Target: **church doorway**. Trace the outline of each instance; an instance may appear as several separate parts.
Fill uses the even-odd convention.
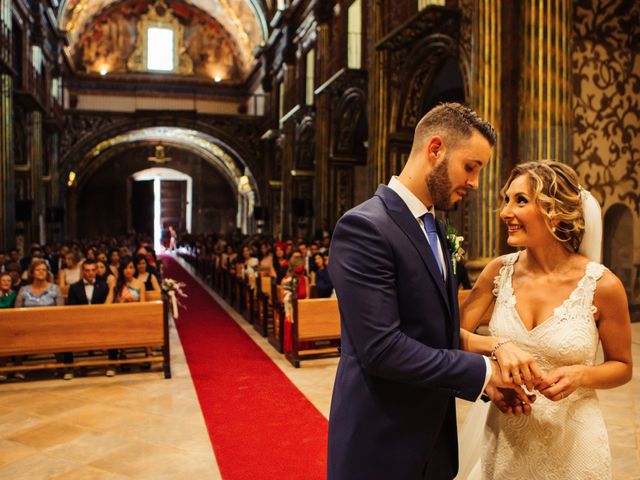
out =
[[[633,253],[634,249],[633,240],[633,220],[631,211],[627,206],[620,204],[616,204],[609,208],[604,217],[604,246],[603,251],[604,265],[617,275],[623,283],[629,299],[633,299],[632,291],[633,275]]]
[[[167,232],[170,226],[177,232],[191,232],[192,214],[193,181],[191,176],[173,169],[165,168],[151,168],[134,173],[130,178],[131,183],[129,204],[130,210],[131,226],[139,233],[143,232],[153,236],[155,249],[166,248],[168,239]]]

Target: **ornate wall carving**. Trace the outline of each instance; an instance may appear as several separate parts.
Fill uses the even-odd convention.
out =
[[[572,67],[573,73],[574,165],[584,183],[596,196],[606,208],[617,202],[627,205],[636,215],[636,231],[640,208],[640,51],[638,45],[640,33],[640,2],[619,0],[606,3],[593,0],[579,0],[574,2]]]
[[[334,158],[366,161],[366,150],[363,144],[367,139],[367,126],[366,113],[367,103],[364,91],[359,88],[349,88],[344,93],[337,103],[335,110],[333,133],[333,154]]]

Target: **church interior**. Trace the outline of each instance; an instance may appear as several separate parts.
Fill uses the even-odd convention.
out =
[[[500,214],[500,190],[513,167],[524,162],[551,158],[570,165],[601,206],[603,218],[602,263],[619,277],[626,291],[633,335],[633,359],[640,365],[640,1],[623,0],[0,0],[0,294],[24,303],[0,311],[0,479],[318,479],[326,477],[327,420],[340,349],[340,318],[327,269],[333,228],[343,214],[369,198],[403,168],[410,154],[415,127],[426,112],[444,101],[468,105],[496,128],[497,142],[476,192],[440,216],[463,237],[466,290],[492,258],[512,252]],[[616,480],[640,479],[640,377],[636,370],[630,384],[598,393],[607,426]],[[91,265],[112,291],[136,296],[135,304],[71,306],[72,286]],[[21,291],[30,281],[56,292],[46,304]],[[460,430],[471,404],[457,399]]]

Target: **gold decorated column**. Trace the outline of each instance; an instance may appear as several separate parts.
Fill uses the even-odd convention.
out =
[[[472,19],[472,52],[471,105],[482,117],[493,125],[499,135],[490,163],[481,174],[478,191],[468,206],[470,211],[468,217],[469,237],[468,242],[469,258],[483,262],[499,254],[499,239],[498,192],[501,186],[502,155],[500,146],[501,84],[502,47],[501,43],[502,31],[501,18],[502,0],[478,0]]]
[[[331,98],[330,93],[315,95],[316,124],[315,142],[316,146],[315,157],[315,190],[314,201],[315,229],[330,229],[328,206],[330,201],[329,197],[329,179],[328,168],[330,152]],[[330,41],[331,31],[329,23],[321,23],[318,27],[318,33],[316,46],[318,59],[326,59],[331,57]],[[329,62],[319,61],[318,66],[317,85],[323,85],[330,77]]]
[[[379,184],[388,182],[391,176],[387,144],[390,128],[389,117],[390,111],[390,90],[389,54],[388,50],[379,50],[375,49],[371,51],[372,64],[369,79],[369,90],[372,94],[369,103],[369,119],[370,130],[369,139],[368,164],[371,168],[372,194]],[[386,31],[384,23],[385,17],[385,2],[377,1],[374,5],[372,14],[369,16],[370,20],[369,25],[374,44],[385,36]]]
[[[520,145],[520,160],[525,161],[545,159],[554,159],[572,164],[571,123],[570,43],[572,2],[568,0],[524,0],[523,5],[524,27],[524,52],[522,69],[523,73],[520,98],[520,136],[523,140]]]

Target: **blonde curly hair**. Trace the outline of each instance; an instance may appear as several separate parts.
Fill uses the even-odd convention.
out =
[[[533,199],[543,215],[549,232],[570,251],[577,252],[583,238],[585,226],[581,193],[578,176],[572,168],[565,164],[551,160],[541,160],[543,161],[528,162],[517,165],[512,171],[505,185],[500,192],[503,199],[507,190],[516,177],[527,174],[533,195]]]

